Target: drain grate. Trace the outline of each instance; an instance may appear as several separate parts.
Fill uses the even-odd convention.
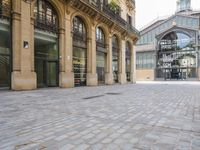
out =
[[[108,95],[120,95],[122,93],[105,93]]]
[[[96,96],[86,97],[82,99],[94,99],[99,97],[103,97],[105,95],[98,95]]]

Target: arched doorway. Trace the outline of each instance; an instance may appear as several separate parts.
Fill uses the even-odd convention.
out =
[[[97,54],[96,58],[97,70],[98,80],[98,84],[105,84],[105,74],[106,58],[107,54],[106,49],[105,39],[105,35],[101,27],[97,27],[96,30],[96,56]]]
[[[127,41],[126,44],[126,50],[125,54],[126,58],[125,56],[126,70],[126,76],[127,82],[130,82],[131,80],[131,76],[130,78],[131,72],[131,46],[130,42]]]
[[[114,83],[118,83],[119,81],[118,77],[119,69],[119,44],[118,39],[116,35],[115,34],[112,38],[112,63],[113,73],[113,77]]]
[[[35,68],[37,75],[37,83],[38,87],[54,87],[58,86],[59,62],[59,48],[58,27],[59,29],[58,17],[57,13],[51,4],[46,0],[37,0],[35,4],[35,10],[34,8],[35,18],[35,32],[34,39],[35,59]]]
[[[74,82],[75,86],[85,86],[86,84],[87,65],[87,37],[85,24],[81,17],[75,16],[73,19],[73,55],[73,62],[74,78]]]
[[[197,61],[196,63],[197,54],[193,45],[195,41],[195,38],[190,37],[189,35],[183,32],[179,31],[172,31],[164,36],[160,41],[159,44],[159,49],[157,53],[157,78],[162,78],[166,80],[174,80],[172,79],[178,80],[182,80],[194,78],[197,78]]]
[[[11,0],[0,0],[0,88],[4,88],[4,87],[8,88],[10,87],[11,69],[11,40],[12,42],[11,37]]]

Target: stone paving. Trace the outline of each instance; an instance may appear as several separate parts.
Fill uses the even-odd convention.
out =
[[[146,150],[150,149],[155,150],[170,150],[174,149],[179,150],[200,150],[200,85],[188,85],[146,84],[139,84],[135,85],[130,84],[126,85],[103,86],[95,87],[84,87],[68,89],[61,89],[57,88],[32,91],[15,92],[9,91],[0,91],[0,150],[30,150],[44,149],[53,150],[135,150]]]

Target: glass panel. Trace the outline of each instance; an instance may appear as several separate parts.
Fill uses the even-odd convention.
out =
[[[101,52],[97,52],[97,67],[98,81],[99,84],[104,84],[105,82],[105,68],[106,54]]]
[[[166,79],[181,79],[194,78],[197,76],[196,73],[196,55],[197,55],[193,46],[194,40],[195,39],[190,37],[184,33],[178,32],[172,32],[168,34],[160,41],[160,48],[158,52],[157,69],[159,70],[158,73],[158,77],[160,77]]]
[[[58,83],[56,82],[58,77],[58,71],[55,70],[58,70],[58,64],[56,67],[55,64],[49,63],[51,64],[47,64],[48,61],[51,61],[58,62],[58,45],[57,36],[54,40],[52,37],[56,35],[55,34],[51,35],[52,34],[48,33],[49,34],[48,36],[45,32],[41,32],[40,36],[39,37],[36,33],[35,36],[35,58],[35,65],[37,76],[37,82],[39,87],[52,86],[58,86]],[[42,34],[45,34],[46,38],[44,38],[43,39]],[[50,39],[52,40],[49,40]]]
[[[73,33],[73,62],[74,76],[74,80],[75,86],[85,86],[86,84],[87,65],[87,37],[86,30],[84,22],[80,17],[77,16],[73,18],[73,25],[72,29]]]
[[[113,69],[113,78],[115,83],[119,82],[118,81],[118,75],[119,63],[118,65],[119,57],[119,48],[117,38],[116,36],[113,36],[112,41],[112,56],[113,62],[112,63],[113,67],[112,65]]]
[[[82,48],[74,47],[73,50],[73,64],[74,74],[75,82],[75,86],[85,86],[86,84],[86,66],[87,68],[86,64],[87,56],[86,49]]]
[[[82,19],[81,18],[76,16],[75,18],[74,16],[73,23],[73,39],[75,40],[82,41],[86,41],[87,36],[86,35],[86,30],[85,25]]]
[[[0,87],[9,87],[10,79],[10,56],[2,55],[0,55],[0,73],[1,71],[0,76]]]
[[[47,31],[47,30],[51,32],[57,33],[58,31],[58,19],[57,14],[53,7],[52,6],[48,1],[44,0],[37,0],[37,3],[36,1],[34,10],[35,16],[35,27],[40,29],[43,30]]]
[[[11,34],[9,28],[9,22],[8,25],[2,25],[0,21],[1,28],[0,26],[0,87],[9,87],[10,85],[10,79],[11,67],[10,58],[11,60],[10,56],[11,52],[10,46],[11,48],[10,38],[11,40]]]
[[[48,86],[57,86],[57,72],[56,74],[58,67],[57,66],[57,62],[48,62],[47,65],[47,78],[48,76],[47,81]]]
[[[126,73],[127,81],[130,82],[131,68],[131,44],[128,42],[126,42]]]
[[[45,61],[40,59],[36,59],[35,64],[36,64],[35,67],[37,75],[37,81],[38,87],[44,87],[46,84],[45,77],[46,79],[45,74],[46,76],[45,71]]]

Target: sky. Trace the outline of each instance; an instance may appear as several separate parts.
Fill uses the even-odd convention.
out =
[[[176,1],[178,0],[136,0],[136,28],[140,30],[140,29],[148,24],[157,18],[160,18],[164,16],[169,16],[174,14],[176,10]],[[196,9],[200,10],[200,0],[191,0],[192,4],[192,9],[196,10]]]

